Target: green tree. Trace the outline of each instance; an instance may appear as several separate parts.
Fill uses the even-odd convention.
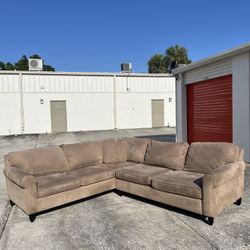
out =
[[[148,72],[151,73],[171,73],[171,70],[176,67],[180,64],[187,64],[191,63],[191,61],[188,56],[188,53],[186,48],[179,45],[175,45],[170,47],[166,49],[166,51],[165,55],[159,54],[154,55],[148,62]]]
[[[8,61],[5,65],[5,70],[15,70],[15,68],[13,64],[9,62]]]
[[[3,70],[18,70],[27,71],[29,70],[28,59],[26,55],[23,55],[14,65],[9,62],[5,64],[5,63],[0,61],[0,69]],[[55,68],[50,65],[44,64],[43,67],[43,71],[55,71]],[[41,57],[37,54],[33,54],[35,55],[30,56],[30,58],[37,59],[41,59]]]
[[[168,71],[171,72],[171,70],[177,67],[178,67],[179,64],[187,64],[191,63],[191,61],[188,57],[188,53],[186,48],[179,45],[174,46],[170,47],[166,50],[166,56],[165,54],[167,66],[168,67]]]
[[[1,61],[0,62],[0,70],[5,70],[5,63]]]
[[[23,55],[20,60],[16,63],[15,64],[15,69],[18,70],[28,71],[29,70],[28,61],[28,57],[27,59],[26,55]]]
[[[148,62],[148,72],[151,73],[167,73],[167,67],[166,63],[165,56],[161,54],[157,54],[153,56]]]

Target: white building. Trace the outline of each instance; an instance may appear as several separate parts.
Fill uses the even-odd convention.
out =
[[[239,47],[176,69],[172,72],[178,76],[177,86],[176,88],[177,96],[176,100],[177,104],[177,141],[187,141],[190,143],[194,141],[219,141],[234,142],[245,149],[245,160],[250,162],[250,43]]]
[[[18,134],[45,133],[67,131],[99,130],[114,129],[144,128],[168,126],[175,127],[175,78],[165,74],[103,73],[79,73],[57,72],[30,72],[8,71],[0,71],[0,135]]]

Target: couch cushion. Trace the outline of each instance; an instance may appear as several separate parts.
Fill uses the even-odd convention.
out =
[[[153,165],[174,169],[182,169],[184,165],[186,154],[189,146],[188,143],[176,143],[160,142],[152,140],[150,144],[148,146],[146,154],[144,163],[149,165]]]
[[[149,139],[132,138],[128,138],[127,141],[128,145],[127,160],[133,162],[139,163],[143,163],[147,147],[150,141]]]
[[[156,189],[162,191],[181,195],[198,199],[202,199],[202,180],[203,174],[195,173],[184,171],[172,171],[170,172],[164,173],[153,177],[151,182],[152,182],[151,186]]]
[[[74,189],[80,187],[80,181],[77,177],[68,175],[64,173],[57,173],[53,174],[35,177],[37,182],[38,196],[40,198],[55,194]]]
[[[88,167],[84,167],[68,171],[68,174],[71,175],[75,176],[79,178],[81,183],[81,186],[84,186],[98,182],[108,179],[112,178],[114,177],[114,173],[112,170],[106,169],[102,169],[98,167],[92,166]]]
[[[103,142],[103,162],[106,163],[119,163],[126,162],[127,160],[127,141],[124,139],[108,139]]]
[[[222,165],[233,162],[239,158],[239,147],[231,143],[215,142],[196,142],[191,144],[188,151],[186,160],[184,170],[202,173],[207,173],[217,168]]]
[[[25,172],[34,175],[39,174],[56,172],[60,171],[69,170],[69,165],[67,160],[61,148],[56,146],[54,147],[50,147],[21,151],[9,153],[9,159],[10,165],[21,169]]]
[[[71,169],[72,169],[84,166],[91,166],[96,165],[102,163],[103,159],[103,155],[102,142],[100,141],[96,141],[90,142],[92,141],[86,141],[88,142],[84,142],[72,144],[65,144],[61,145],[62,148],[68,160]]]
[[[132,162],[122,162],[124,163],[119,163],[105,164],[101,164],[97,166],[96,167],[98,168],[110,170],[114,171],[120,169],[124,167],[130,166],[134,166],[139,164]]]
[[[115,177],[118,179],[126,181],[144,185],[150,185],[152,176],[162,173],[170,171],[172,171],[172,170],[164,168],[153,166],[146,165],[142,164],[138,164],[134,166],[123,167],[122,169],[116,170]]]

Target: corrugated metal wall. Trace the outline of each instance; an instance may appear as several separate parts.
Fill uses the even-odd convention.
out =
[[[228,59],[226,60],[220,61],[212,64],[197,68],[193,70],[191,70],[185,73],[184,77],[185,79],[185,84],[188,84],[197,82],[225,75],[232,74],[232,59]]]
[[[0,116],[1,120],[0,131],[0,135],[9,134],[32,133],[42,133],[51,132],[50,105],[50,101],[61,100],[66,100],[67,110],[68,131],[109,129],[118,128],[130,128],[151,127],[151,99],[165,99],[165,126],[175,126],[175,78],[164,76],[151,76],[147,74],[134,75],[114,74],[93,75],[48,73],[44,74],[24,72],[23,71],[21,77],[18,71],[9,73],[0,72]],[[23,99],[24,115],[24,119],[22,119],[21,108],[22,99]],[[22,132],[21,126],[24,122],[24,128]],[[43,99],[43,104],[39,103]]]

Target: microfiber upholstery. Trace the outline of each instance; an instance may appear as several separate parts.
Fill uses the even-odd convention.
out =
[[[9,153],[8,158],[9,165],[20,169],[29,174],[33,175],[45,173],[49,173],[61,171],[65,170],[69,170],[69,165],[67,160],[61,148],[56,146],[54,147],[50,147],[20,151]]]
[[[239,160],[243,157],[239,148],[239,147],[231,143],[215,142],[196,142],[191,144],[188,151],[185,165],[184,170],[195,172],[203,173],[205,174],[210,172],[217,168],[226,164],[234,162]]]
[[[103,151],[102,142],[98,141],[86,141],[88,142],[84,142],[72,144],[64,144],[60,146],[63,150],[66,156],[69,163],[71,169],[72,169],[85,166],[91,166],[99,164],[101,164],[103,160]]]
[[[132,138],[128,138],[127,141],[128,145],[127,160],[133,162],[139,163],[143,163],[144,161],[145,153],[148,145],[150,141],[149,139]]]
[[[167,172],[172,171],[172,170],[164,168],[153,166],[146,165],[142,164],[137,164],[136,166],[132,166],[124,167],[123,168],[116,171],[115,176],[118,179],[143,185],[150,185],[151,181],[151,178],[155,175]]]
[[[109,139],[103,141],[103,163],[109,164],[110,163],[122,163],[127,161],[127,141],[124,139]]]
[[[89,166],[91,167],[84,167],[76,169],[71,170],[67,173],[70,175],[72,175],[80,179],[81,186],[84,186],[98,182],[109,179],[114,177],[114,173],[113,171],[108,169],[104,169],[98,168],[94,166]]]
[[[124,162],[122,163],[115,163],[105,164],[101,164],[97,166],[96,167],[98,168],[110,170],[115,171],[124,167],[131,166],[136,166],[137,164],[138,163],[130,162]]]
[[[195,173],[184,171],[173,171],[165,173],[152,177],[152,187],[158,190],[162,191],[181,195],[198,199],[202,199],[202,180],[203,174]]]
[[[184,165],[186,155],[189,145],[188,143],[176,143],[160,142],[152,140],[147,149],[144,163],[148,165],[154,165],[168,168],[176,170],[178,169],[182,169]]]
[[[50,175],[38,176],[36,177],[38,196],[40,198],[55,194],[74,189],[80,187],[80,181],[77,177],[65,174],[66,173],[55,173]]]

